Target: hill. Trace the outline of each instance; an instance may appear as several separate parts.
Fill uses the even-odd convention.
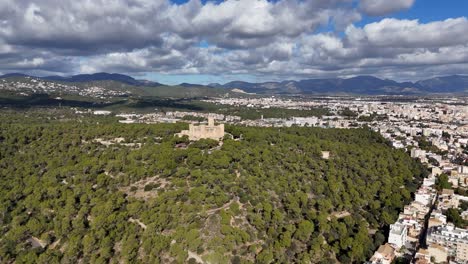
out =
[[[231,82],[217,86],[229,89],[240,89],[246,92],[261,94],[317,94],[370,95],[417,95],[440,94],[459,94],[468,93],[468,76],[462,76],[451,76],[435,78],[416,82],[398,82],[386,79],[381,79],[371,76],[361,76],[345,79],[340,78],[320,79],[308,79],[297,81],[268,82],[262,83],[252,83],[239,81]]]
[[[149,83],[146,81],[137,81],[134,79],[129,79],[125,77],[112,75],[82,76],[65,80],[58,78],[40,78],[16,74],[9,74],[0,79],[0,91],[15,92],[22,95],[43,94],[47,94],[56,96],[75,95],[103,99],[108,99],[116,97],[155,97],[188,98],[214,96],[220,96],[233,92],[220,88],[214,88],[202,86],[192,86],[188,85],[182,86],[170,86],[158,84],[153,82]],[[139,83],[134,85],[133,80]]]
[[[113,73],[107,73],[101,72],[103,73],[87,74],[83,74],[66,77],[58,76],[52,76],[40,77],[41,79],[53,81],[72,82],[83,82],[106,81],[114,81],[123,83],[131,85],[142,86],[142,85],[149,86],[161,86],[162,84],[145,80],[137,80],[132,77],[126,75]]]
[[[109,117],[80,117],[79,122],[65,113],[45,114],[39,112],[15,113],[1,112],[0,118],[0,202],[2,227],[0,231],[0,259],[2,263],[137,263],[190,263],[194,257],[212,263],[362,263],[385,239],[384,234],[371,232],[395,221],[398,212],[409,201],[423,174],[420,165],[401,150],[392,149],[380,135],[365,129],[271,128],[225,127],[235,138],[225,140],[222,146],[212,141],[191,142],[173,137],[174,133],[186,128],[186,124],[124,125]],[[322,159],[321,154],[325,150],[331,152],[331,159]],[[179,148],[179,143],[186,143],[188,148]]]
[[[454,76],[449,76],[433,78],[425,80],[419,81],[416,84],[424,87],[425,91],[429,92],[438,93],[453,93],[464,92],[462,91],[468,92],[468,76],[458,75],[452,75]]]

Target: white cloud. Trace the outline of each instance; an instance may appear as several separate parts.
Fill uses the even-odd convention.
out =
[[[107,71],[137,74],[147,72],[174,74],[200,73],[221,75],[248,74],[270,78],[293,78],[364,74],[391,75],[403,70],[407,76],[439,71],[459,73],[468,63],[468,20],[464,17],[424,23],[414,20],[388,18],[359,27],[353,24],[361,19],[362,12],[372,15],[381,15],[409,8],[414,4],[414,0],[361,0],[357,10],[353,0],[227,0],[219,3],[191,0],[184,4],[177,5],[165,0],[85,0],[81,1],[63,0],[2,0],[0,4],[0,70],[38,70],[61,73]],[[330,32],[316,33],[318,29],[331,28]]]
[[[361,9],[368,15],[379,16],[384,15],[402,10],[408,9],[414,4],[415,0],[361,0],[360,5]]]
[[[375,46],[408,47],[414,48],[419,47],[435,47],[448,46],[468,42],[468,21],[466,17],[449,19],[442,21],[437,21],[425,24],[422,24],[415,20],[384,19],[379,22],[368,24],[361,29],[357,29],[353,26],[348,26],[347,35],[355,34],[349,37],[355,40],[361,40]]]

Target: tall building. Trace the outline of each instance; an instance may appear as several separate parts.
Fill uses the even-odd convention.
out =
[[[456,250],[456,259],[457,261],[465,263],[468,262],[468,244],[467,242],[463,242],[461,243],[457,243]]]
[[[468,260],[468,251],[467,253],[468,245],[468,230],[454,227],[454,224],[447,224],[447,225],[435,227],[430,228],[427,238],[427,243],[435,243],[448,248],[450,256],[456,256],[457,260],[463,262]]]

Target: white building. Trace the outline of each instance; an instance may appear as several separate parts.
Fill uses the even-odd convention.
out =
[[[401,247],[406,245],[407,239],[407,226],[399,222],[395,222],[397,223],[390,225],[390,230],[389,234],[388,243],[393,244],[398,248],[402,248]]]
[[[461,174],[468,174],[468,166],[459,166],[458,169],[458,173]]]
[[[98,111],[94,111],[93,114],[96,115],[110,115],[112,112],[111,111],[99,110]]]
[[[435,185],[436,178],[432,175],[434,174],[430,174],[428,178],[424,178],[423,182],[423,186],[427,187],[431,187],[431,186]]]
[[[415,201],[427,206],[433,205],[432,204],[436,195],[432,189],[424,187],[423,187],[419,189],[418,190],[415,194]]]
[[[464,256],[467,248],[465,244],[468,244],[468,230],[454,227],[454,224],[447,224],[443,226],[434,227],[430,228],[427,238],[427,243],[435,243],[448,248],[450,256],[457,256],[457,250],[460,250],[460,256]]]
[[[433,167],[432,170],[432,174],[435,175],[439,175],[443,172],[442,171],[439,167]]]
[[[411,149],[411,157],[414,158],[424,158],[426,154],[426,151],[424,150],[419,149],[415,148]]]
[[[293,117],[292,120],[291,119],[293,125],[304,126],[314,126],[318,124],[319,120],[317,117]]]

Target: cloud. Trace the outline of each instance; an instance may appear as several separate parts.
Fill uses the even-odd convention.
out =
[[[174,4],[167,0],[87,0],[83,1],[61,0],[0,0],[0,71],[31,71],[62,74],[103,71],[118,72],[139,75],[148,72],[157,72],[162,74],[253,75],[261,79],[326,77],[368,74],[386,76],[404,71],[406,76],[419,75],[437,71],[458,73],[466,69],[468,49],[468,20],[464,17],[424,23],[414,20],[387,18],[359,27],[353,25],[365,15],[383,15],[410,7],[415,1],[397,1],[361,0],[357,8],[354,0],[228,0],[219,2],[191,0],[183,4]]]
[[[152,15],[152,11],[157,13],[170,5],[165,1],[125,0],[106,0],[84,1],[56,0],[43,0],[38,2],[22,1],[16,1],[8,3],[8,13],[5,13],[0,30],[0,38],[11,44],[39,48],[73,50],[77,53],[105,52],[116,50],[130,50],[136,48],[142,48],[148,45],[157,45],[161,43],[160,33],[165,26],[164,21]]]
[[[392,13],[403,10],[408,9],[414,4],[415,0],[361,0],[360,5],[361,10],[365,13],[372,16],[380,16]]]
[[[447,46],[459,44],[468,42],[468,35],[466,33],[468,29],[468,21],[466,17],[449,19],[442,21],[437,21],[424,24],[419,23],[418,20],[410,20],[384,19],[379,22],[368,24],[361,29],[357,29],[353,26],[349,26],[346,33],[350,36],[351,40],[358,42],[363,41],[375,46],[387,46],[395,48],[400,47],[419,48],[423,47],[425,48]]]
[[[361,28],[351,25],[346,29],[343,38],[333,34],[318,34],[303,37],[299,43],[299,52],[300,56],[297,60],[305,71],[309,68],[316,70],[327,71],[337,74],[349,73],[383,75],[387,76],[392,72],[395,79],[401,72],[414,71],[414,74],[420,76],[428,72],[432,72],[436,69],[442,70],[442,68],[458,69],[457,73],[465,73],[460,69],[466,69],[468,62],[468,36],[462,33],[468,31],[468,20],[464,18],[457,18],[423,24],[415,20],[384,19],[378,22],[368,24]]]
[[[77,55],[85,55],[146,48],[150,46],[164,46],[163,39],[164,34],[176,34],[182,39],[199,41],[205,38],[214,45],[229,47],[247,48],[264,45],[272,41],[277,37],[296,37],[301,34],[314,31],[319,25],[327,23],[339,3],[348,2],[347,0],[319,1],[282,0],[275,2],[264,0],[229,0],[219,3],[209,2],[202,4],[200,0],[193,0],[181,5],[173,4],[167,0],[105,0],[85,1],[63,0],[17,1],[5,0],[1,7],[6,11],[2,13],[0,38],[11,44],[40,48],[55,49],[59,52],[73,51]],[[346,12],[340,12],[340,21],[347,21]],[[357,13],[353,12],[348,21],[354,21]]]

